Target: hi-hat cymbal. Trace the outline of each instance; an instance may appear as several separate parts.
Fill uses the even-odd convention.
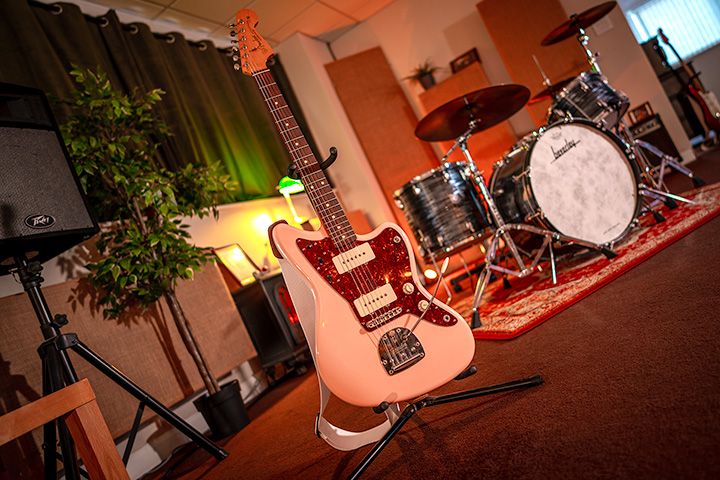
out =
[[[450,140],[457,138],[469,129],[471,121],[476,120],[472,133],[484,130],[493,126],[510,117],[526,104],[531,92],[523,85],[509,84],[489,87],[463,95],[440,106],[425,116],[418,124],[415,130],[415,135],[423,140],[432,142]]]
[[[554,98],[556,94],[560,91],[573,80],[577,77],[569,77],[549,86],[542,90],[532,97],[528,103],[530,105],[546,99],[550,99]]]
[[[541,45],[546,46],[554,44],[578,34],[579,30],[587,28],[606,15],[617,5],[617,1],[608,1],[590,8],[579,14],[574,14],[565,22],[553,30],[542,40]]]

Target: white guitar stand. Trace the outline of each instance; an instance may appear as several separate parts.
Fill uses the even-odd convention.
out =
[[[368,444],[379,441],[390,429],[399,417],[400,409],[398,404],[389,405],[384,412],[387,418],[384,422],[368,430],[356,432],[343,429],[329,422],[323,415],[328,403],[331,393],[322,378],[320,372],[316,369],[320,392],[320,405],[319,412],[316,417],[315,428],[316,435],[338,450],[346,451],[356,449]],[[315,310],[312,293],[307,288],[297,272],[286,259],[280,258],[279,261],[283,276],[308,344],[313,360],[316,365],[315,318]]]

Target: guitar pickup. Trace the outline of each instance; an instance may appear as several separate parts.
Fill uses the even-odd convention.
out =
[[[351,270],[367,263],[375,258],[375,255],[369,243],[365,242],[347,251],[340,253],[332,258],[334,264],[339,274],[345,273]]]
[[[390,284],[386,284],[369,293],[361,296],[354,301],[354,304],[361,317],[367,316],[375,311],[388,305],[395,301],[397,297]]]

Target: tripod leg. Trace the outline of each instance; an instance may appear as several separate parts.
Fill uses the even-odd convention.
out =
[[[222,460],[228,456],[227,452],[216,445],[178,416],[155,399],[113,366],[108,363],[80,341],[75,336],[70,345],[74,352],[79,355],[90,364],[108,377],[138,400],[146,404],[149,408],[174,427],[212,455],[218,460]]]
[[[57,478],[57,437],[56,422],[52,421],[43,426],[43,445],[42,443],[44,462],[44,478],[47,480]],[[42,376],[43,396],[49,395],[52,391],[52,382],[50,378],[49,366],[46,356],[42,356]]]
[[[45,479],[57,479],[57,448],[58,438],[62,457],[64,475],[67,480],[80,480],[80,475],[74,443],[63,419],[58,419],[43,426],[44,439],[44,467]],[[65,352],[60,352],[48,346],[41,349],[40,354],[42,359],[43,379],[43,397],[61,389],[65,386],[62,372],[58,367]]]

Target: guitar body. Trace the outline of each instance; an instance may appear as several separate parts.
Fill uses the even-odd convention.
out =
[[[720,133],[720,105],[714,93],[705,90],[699,79],[699,75],[679,54],[661,28],[658,31],[658,35],[666,45],[668,45],[680,62],[689,79],[687,85],[683,80],[667,61],[667,59],[663,58],[664,62],[669,69],[673,71],[679,82],[684,85],[687,90],[689,95],[697,105],[704,120],[705,134],[710,130]]]
[[[332,259],[340,253],[322,231],[310,232],[296,229],[284,223],[271,226],[270,234],[275,252],[284,259],[283,269],[293,268],[292,281],[287,283],[294,302],[310,306],[311,312],[298,311],[304,328],[315,328],[305,334],[315,339],[314,359],[319,374],[332,393],[350,404],[373,407],[385,401],[391,404],[420,396],[450,381],[465,369],[473,358],[475,342],[468,324],[458,313],[436,299],[429,305],[432,295],[421,285],[408,238],[396,224],[384,223],[368,235],[359,235],[353,244],[369,246],[375,259],[341,274]],[[380,285],[393,290],[382,295],[398,298],[371,314],[362,315],[356,301],[361,295],[361,285]],[[421,302],[425,302],[428,311],[414,330],[411,337],[405,337],[423,312]],[[394,371],[392,362],[404,363]],[[303,283],[302,288],[292,284],[299,280]],[[310,317],[315,321],[304,321]]]
[[[720,105],[718,105],[718,100],[712,92],[703,92],[699,90],[691,84],[687,84],[689,95],[697,104],[701,111],[705,123],[708,129],[720,133]]]

